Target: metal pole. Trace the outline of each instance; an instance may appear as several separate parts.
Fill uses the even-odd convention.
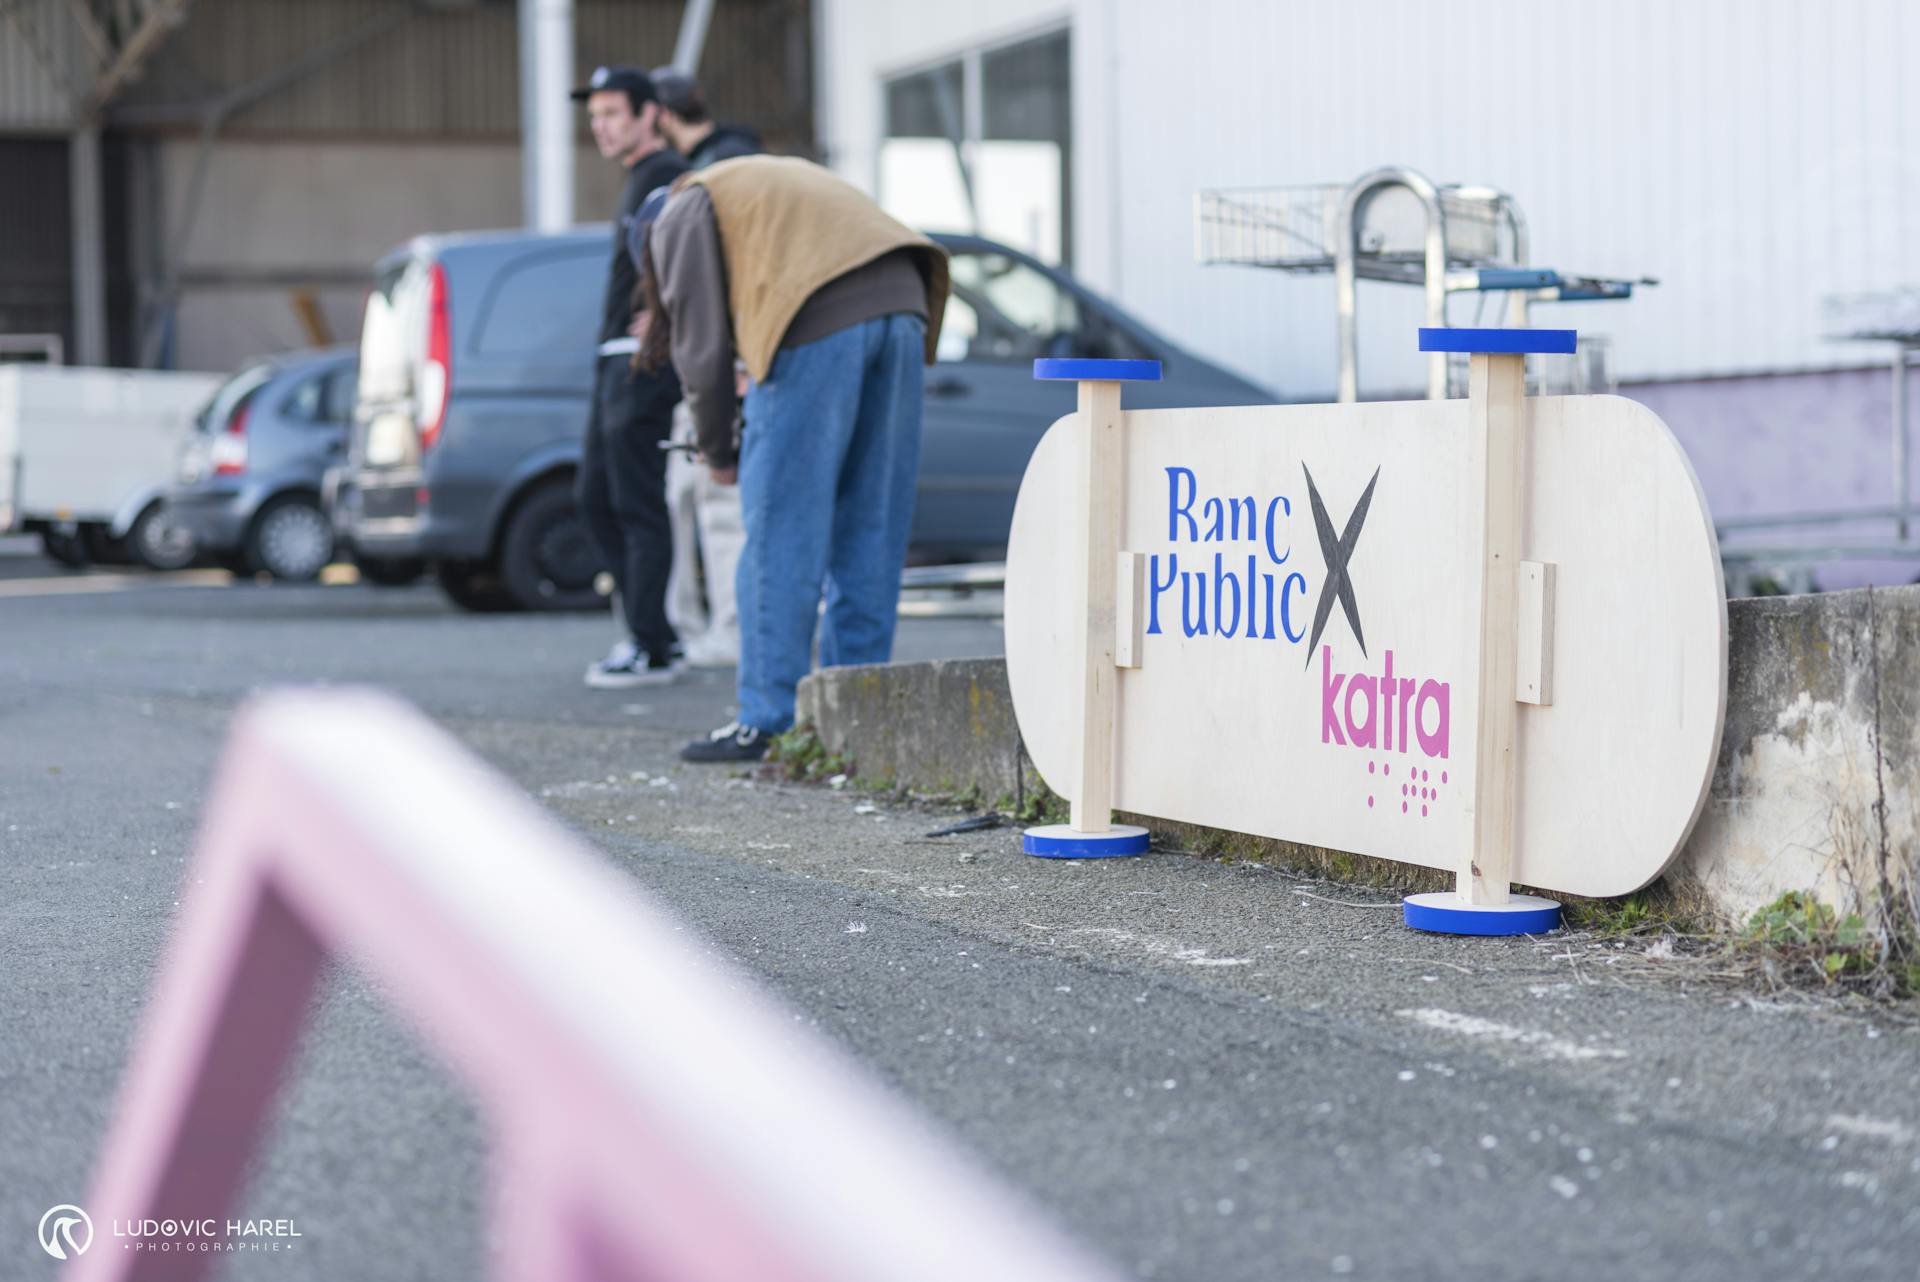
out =
[[[1500,206],[1508,221],[1512,239],[1513,265],[1522,269],[1531,265],[1529,235],[1524,216],[1511,196],[1501,193]],[[1530,328],[1530,295],[1528,290],[1509,290],[1508,308],[1509,314],[1509,325],[1515,328]]]
[[[1355,239],[1357,235],[1355,194],[1350,190],[1343,202],[1336,245],[1335,268],[1336,306],[1338,330],[1338,377],[1336,398],[1339,403],[1353,403],[1358,401],[1357,335],[1357,272]]]
[[[537,212],[539,208],[539,152],[535,144],[539,123],[537,86],[539,81],[534,34],[537,23],[538,0],[518,0],[517,28],[520,95],[519,114],[522,141],[521,168],[523,225],[531,228],[537,225]]]
[[[1437,187],[1423,175],[1406,167],[1388,166],[1364,173],[1344,193],[1338,214],[1335,247],[1336,304],[1339,330],[1339,368],[1337,400],[1345,404],[1358,401],[1357,308],[1357,241],[1368,205],[1377,191],[1396,186],[1406,188],[1422,202],[1426,217],[1424,265],[1429,324],[1437,328],[1446,326],[1446,260],[1444,216]],[[1446,394],[1445,353],[1433,352],[1428,357],[1428,397],[1443,400]]]
[[[1427,306],[1427,324],[1435,329],[1447,327],[1446,255],[1445,214],[1437,193],[1414,189],[1426,205],[1425,256],[1424,281]],[[1447,354],[1437,351],[1428,353],[1427,398],[1442,401],[1448,397]]]
[[[574,124],[569,94],[573,69],[573,0],[519,0],[521,54],[523,154],[523,212],[528,226],[541,231],[562,231],[574,222]]]
[[[74,327],[76,364],[105,366],[107,359],[104,244],[98,123],[90,122],[77,129],[71,139],[69,150]]]
[[[677,38],[671,65],[688,76],[696,76],[703,52],[713,8],[713,0],[687,0]]]
[[[1893,418],[1892,457],[1895,481],[1895,495],[1901,513],[1897,525],[1898,538],[1903,542],[1909,537],[1910,494],[1909,457],[1909,433],[1910,421],[1908,387],[1908,345],[1902,343],[1895,346],[1893,365]]]

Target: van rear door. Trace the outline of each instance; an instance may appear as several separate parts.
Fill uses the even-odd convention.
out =
[[[363,323],[352,457],[354,466],[378,469],[417,466],[416,412],[420,386],[420,367],[425,357],[427,287],[432,265],[431,259],[417,253],[388,259],[377,270],[375,285],[368,297]]]

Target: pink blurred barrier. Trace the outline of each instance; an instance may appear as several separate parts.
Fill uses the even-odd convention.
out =
[[[234,1206],[326,961],[337,956],[371,975],[477,1097],[494,1130],[496,1277],[554,1282],[623,1279],[663,1282],[1094,1280],[1112,1276],[996,1188],[853,1063],[715,962],[621,876],[409,708],[374,693],[272,695],[240,715],[219,774],[185,904],[147,1013],[87,1205],[104,1239],[68,1268],[72,1279],[199,1279],[219,1255],[114,1249],[104,1225],[166,1215],[223,1218]]]

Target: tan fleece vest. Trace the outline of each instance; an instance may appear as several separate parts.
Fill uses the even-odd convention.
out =
[[[729,299],[736,348],[754,381],[765,381],[786,331],[806,300],[821,286],[896,249],[913,249],[927,287],[926,362],[933,363],[949,287],[947,255],[937,244],[887,215],[866,195],[817,164],[793,157],[747,156],[725,161],[683,176],[676,185],[699,184],[708,190],[728,277]]]

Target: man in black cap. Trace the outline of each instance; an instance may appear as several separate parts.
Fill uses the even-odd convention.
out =
[[[660,106],[652,79],[639,67],[597,67],[586,86],[572,92],[572,99],[586,103],[591,131],[600,153],[629,171],[615,216],[610,270],[597,351],[595,384],[576,496],[590,532],[612,569],[628,638],[616,643],[605,658],[589,665],[585,677],[588,686],[619,688],[670,681],[684,668],[678,641],[664,607],[673,550],[664,487],[666,454],[660,447],[671,433],[672,411],[682,392],[670,367],[653,372],[633,369],[632,358],[639,345],[638,276],[627,248],[628,226],[649,191],[668,185],[689,167],[659,132]]]
[[[691,76],[670,66],[657,68],[651,73],[660,105],[660,129],[667,142],[686,159],[691,168],[698,170],[725,159],[762,153],[765,149],[758,135],[745,127],[717,124],[711,117],[698,82]]]

